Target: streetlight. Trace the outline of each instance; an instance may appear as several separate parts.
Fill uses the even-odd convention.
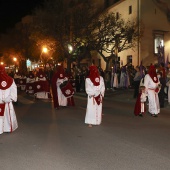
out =
[[[16,56],[15,58],[14,56],[13,61],[16,62],[17,60]]]
[[[49,50],[45,47],[43,47],[41,52],[40,57],[41,62],[45,65],[45,69],[46,67],[46,61],[45,57],[42,57],[43,52],[44,53],[47,53],[48,51]]]
[[[47,51],[49,50],[45,47],[43,47],[42,51],[45,53],[49,52]]]
[[[73,48],[69,43],[68,47],[69,53],[72,53],[73,49]]]

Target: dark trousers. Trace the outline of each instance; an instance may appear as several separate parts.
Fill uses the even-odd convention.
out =
[[[140,81],[134,81],[133,85],[134,83],[134,93],[133,97],[136,98],[137,98],[137,97],[139,93],[139,89]]]
[[[165,99],[164,90],[162,88],[158,94],[160,106],[162,109],[164,106],[164,97]]]

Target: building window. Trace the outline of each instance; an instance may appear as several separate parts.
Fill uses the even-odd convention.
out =
[[[129,6],[129,14],[132,14],[132,6]]]
[[[162,34],[155,34],[154,37],[154,53],[157,54],[158,53],[158,49],[159,47],[163,47],[164,45],[164,35]]]

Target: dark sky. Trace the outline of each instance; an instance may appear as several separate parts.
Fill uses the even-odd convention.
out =
[[[4,33],[8,28],[10,28],[14,27],[15,23],[21,21],[21,18],[27,15],[32,13],[32,10],[36,7],[37,7],[42,4],[43,0],[0,0],[0,33]]]

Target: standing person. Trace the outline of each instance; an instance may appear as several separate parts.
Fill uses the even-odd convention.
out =
[[[148,110],[151,115],[151,116],[156,117],[158,116],[158,113],[160,113],[160,109],[159,100],[158,94],[160,89],[160,83],[157,77],[156,70],[154,66],[152,65],[151,65],[148,71],[148,74],[145,75],[144,81],[144,85],[146,88],[146,92],[148,96],[149,108]]]
[[[105,80],[105,84],[106,90],[109,90],[111,86],[110,85],[111,76],[109,71],[105,71],[105,77],[104,75]]]
[[[88,93],[87,106],[85,119],[85,123],[89,125],[89,127],[92,127],[92,125],[100,125],[102,120],[102,100],[104,96],[105,88],[103,77],[100,76],[98,70],[96,66],[90,66],[89,69],[89,76],[86,78],[85,83],[85,88],[87,95]]]
[[[0,134],[2,134],[4,132],[12,132],[18,128],[18,125],[16,117],[15,112],[12,101],[16,102],[17,100],[17,87],[13,79],[14,78],[12,78],[6,74],[4,66],[0,65]]]
[[[134,113],[137,117],[138,115],[142,117],[143,117],[144,112],[145,114],[146,109],[145,105],[146,99],[147,98],[146,95],[145,90],[145,86],[140,86],[139,91],[139,92],[136,102],[134,110]]]
[[[160,106],[160,108],[164,108],[164,104],[165,96],[164,90],[166,86],[166,81],[164,77],[163,78],[163,73],[161,72],[157,72],[157,76],[160,82],[161,86],[160,85],[160,90],[158,94]]]
[[[134,83],[134,96],[132,97],[137,98],[139,93],[139,88],[141,77],[140,70],[139,66],[136,66],[135,70],[136,68],[136,72],[133,80],[134,80],[133,85]]]
[[[52,80],[52,92],[53,96],[54,108],[58,109],[60,105],[61,106],[66,106],[71,105],[69,106],[74,106],[74,98],[73,100],[74,89],[72,87],[71,83],[68,82],[68,79],[65,74],[64,68],[62,66],[58,66],[55,74],[53,75]]]
[[[39,70],[36,74],[34,85],[34,94],[36,99],[50,99],[51,97],[50,88],[49,81],[48,83],[46,75],[44,71],[45,70],[40,69]]]
[[[120,82],[120,87],[124,89],[127,89],[129,86],[129,76],[127,72],[126,65],[124,67],[123,65],[121,69]]]
[[[32,71],[29,71],[26,81],[26,93],[31,94],[35,93],[34,92],[34,88],[35,76]]]

